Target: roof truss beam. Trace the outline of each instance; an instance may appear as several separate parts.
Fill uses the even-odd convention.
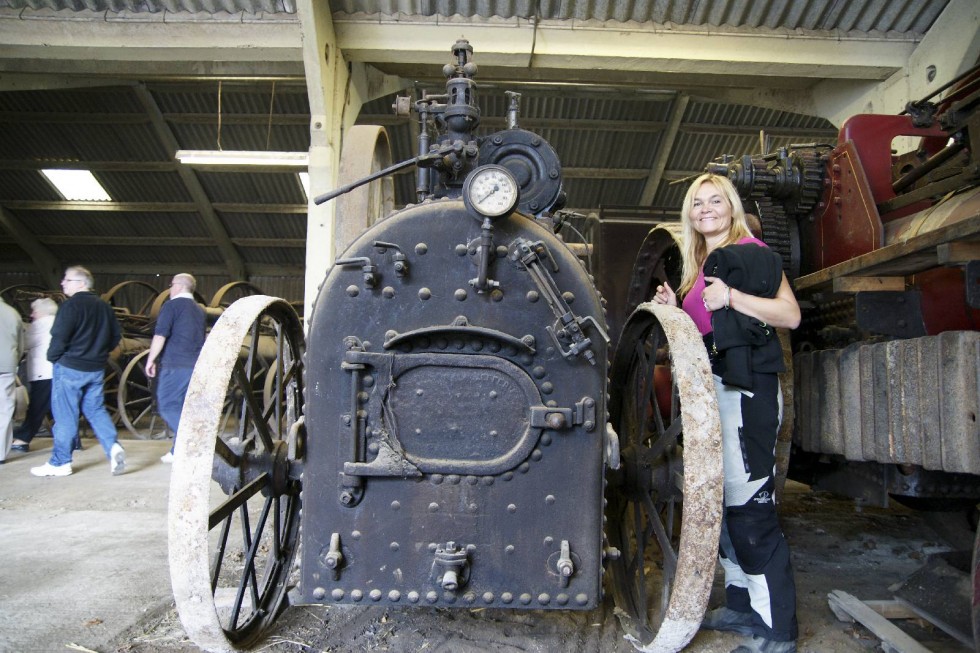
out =
[[[606,71],[666,73],[701,77],[754,75],[772,78],[851,79],[883,80],[903,67],[917,44],[912,38],[872,38],[865,34],[792,30],[698,28],[634,23],[604,23],[581,21],[550,21],[532,22],[525,19],[498,19],[476,22],[399,16],[397,21],[369,17],[347,20],[335,19],[338,44],[351,60],[380,64],[441,65],[449,61],[451,44],[463,34],[474,46],[481,67],[499,68],[592,71],[596,79],[602,79]]]
[[[227,267],[227,271],[231,278],[241,280],[247,279],[247,271],[244,260],[231,241],[227,232],[204,189],[194,172],[185,166],[178,166],[177,171],[213,239]],[[166,123],[160,110],[152,96],[144,85],[134,87],[135,95],[150,118],[152,126],[164,150],[176,152],[179,147],[177,140]]]
[[[862,33],[679,26],[638,23],[512,19],[461,20],[413,16],[339,16],[335,16],[336,45],[349,61],[377,65],[395,64],[419,71],[419,66],[443,66],[450,57],[450,45],[462,35],[475,46],[482,70],[506,70],[516,78],[533,78],[535,71],[551,71],[554,80],[568,79],[570,70],[585,79],[608,84],[612,72],[628,76],[643,73],[691,77],[710,89],[749,76],[770,80],[773,86],[799,87],[801,80],[842,79],[882,81],[903,68],[916,47],[914,37],[875,37]],[[224,21],[220,14],[187,16],[166,12],[166,16],[119,13],[110,21],[103,12],[0,9],[0,40],[5,48],[1,71],[139,75],[140,79],[169,75],[201,76],[283,74],[282,65],[301,75],[303,64],[301,27],[296,17],[242,21],[237,14]],[[58,61],[57,71],[44,62]]]

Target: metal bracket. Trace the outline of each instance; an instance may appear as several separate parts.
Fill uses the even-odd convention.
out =
[[[564,408],[544,406],[530,406],[530,425],[534,428],[545,428],[555,430],[561,430],[580,425],[587,431],[592,432],[595,428],[595,400],[590,397],[584,397],[571,408]]]
[[[320,564],[330,570],[330,574],[335,581],[339,579],[340,571],[344,561],[344,557],[341,550],[339,533],[333,531],[331,538],[329,547],[321,552],[319,559]]]
[[[465,547],[457,547],[455,542],[450,541],[436,549],[430,577],[433,581],[445,590],[450,592],[454,592],[467,584],[469,577],[469,569],[468,556]]]
[[[573,313],[563,298],[551,274],[544,266],[543,260],[551,261],[552,272],[558,272],[558,265],[543,241],[531,242],[518,237],[510,246],[510,258],[526,269],[558,319],[554,325],[545,327],[559,351],[566,360],[583,354],[591,365],[596,365],[595,354],[592,348],[592,340],[586,336],[584,327],[589,324],[608,343],[609,337],[593,316],[578,317]],[[567,349],[562,343],[568,343]]]
[[[855,308],[858,327],[863,330],[885,335],[904,338],[919,337],[926,335],[921,306],[921,293],[917,291],[870,291],[868,292],[858,292],[855,297]]]
[[[407,257],[397,244],[380,241],[374,241],[373,246],[378,249],[380,254],[385,254],[388,249],[392,249],[396,251],[392,256],[396,277],[400,278],[407,277],[409,270],[409,266]]]
[[[570,577],[574,574],[575,566],[570,556],[570,548],[568,540],[562,540],[561,543],[560,555],[556,564],[556,568],[558,572],[561,586],[568,587]]]
[[[363,276],[364,284],[367,288],[375,288],[378,284],[377,267],[369,257],[355,257],[347,259],[339,259],[334,262],[334,265],[344,267],[360,265]]]
[[[481,230],[481,235],[478,240],[477,249],[478,262],[477,260],[478,273],[477,277],[469,280],[469,284],[475,288],[479,294],[500,286],[499,282],[489,278],[489,270],[490,262],[496,258],[493,241],[493,226],[490,218],[484,218]],[[471,248],[473,243],[469,243]]]

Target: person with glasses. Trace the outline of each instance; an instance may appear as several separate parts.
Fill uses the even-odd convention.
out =
[[[195,300],[193,293],[196,287],[196,280],[191,274],[183,273],[174,276],[171,283],[168,301],[164,303],[160,310],[145,367],[148,378],[158,377],[156,389],[157,405],[160,414],[174,435],[175,444],[183,405],[194,367],[205,340],[205,311]],[[173,459],[173,446],[160,460],[164,463],[171,463]]]
[[[109,354],[121,340],[121,329],[111,306],[92,291],[95,279],[85,267],[73,266],[67,269],[61,285],[67,300],[60,306],[51,330],[51,341],[46,356],[53,366],[51,409],[54,417],[53,433],[54,445],[49,461],[43,465],[30,470],[33,476],[58,477],[72,474],[73,442],[78,432],[79,414],[84,414],[109,459],[111,474],[118,475],[125,471],[126,453],[117,440],[117,431],[104,405],[104,372]]]

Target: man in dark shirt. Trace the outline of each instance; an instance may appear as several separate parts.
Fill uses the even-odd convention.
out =
[[[181,273],[173,277],[170,289],[170,300],[163,304],[158,317],[146,364],[146,375],[151,378],[158,376],[157,358],[160,357],[159,374],[156,390],[158,411],[174,435],[175,444],[184,400],[195,364],[205,339],[205,314],[203,309],[195,300],[193,294],[197,282],[191,274]],[[173,459],[173,445],[170,451],[160,458],[163,463],[170,463]]]
[[[125,471],[125,451],[117,441],[117,431],[104,405],[104,371],[110,351],[117,346],[121,338],[120,328],[112,308],[92,291],[94,280],[91,272],[80,266],[67,267],[61,286],[68,299],[60,306],[51,329],[51,340],[46,356],[54,365],[52,383],[51,409],[55,421],[52,429],[54,444],[50,460],[42,466],[32,468],[30,473],[36,476],[66,476],[72,474],[72,456],[73,442],[78,432],[79,414],[84,414],[110,461],[110,471],[115,476]]]

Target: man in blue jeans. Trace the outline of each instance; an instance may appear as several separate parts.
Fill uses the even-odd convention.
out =
[[[170,300],[163,304],[158,317],[146,364],[146,374],[150,379],[159,375],[156,388],[157,404],[160,414],[174,435],[175,444],[183,405],[195,363],[205,341],[205,314],[203,309],[195,300],[193,294],[197,282],[191,274],[181,273],[173,277],[170,289]],[[169,463],[173,462],[173,445],[170,451],[161,458],[161,462]],[[159,356],[160,362],[158,371],[157,360]]]
[[[111,306],[92,291],[94,280],[91,272],[79,265],[67,268],[61,284],[64,293],[68,298],[58,310],[51,331],[51,340],[47,353],[48,360],[53,363],[51,409],[55,421],[52,429],[54,444],[50,460],[43,465],[30,470],[34,476],[66,476],[72,474],[72,457],[73,443],[78,432],[79,414],[84,414],[110,461],[110,471],[115,476],[125,471],[125,451],[117,441],[117,431],[104,405],[104,371],[110,351],[117,346],[121,338],[120,328]]]

